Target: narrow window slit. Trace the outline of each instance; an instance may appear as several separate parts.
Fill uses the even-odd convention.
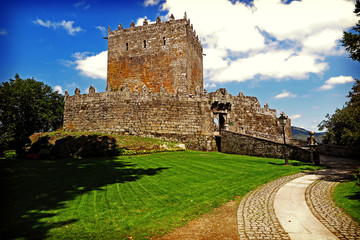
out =
[[[166,43],[166,39],[167,38],[163,37],[163,45],[167,44]]]
[[[144,40],[144,48],[146,48],[146,40]]]
[[[128,51],[128,43],[126,43],[126,51]]]

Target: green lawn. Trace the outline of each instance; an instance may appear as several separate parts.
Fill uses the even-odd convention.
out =
[[[1,160],[1,176],[2,180],[1,197],[1,224],[0,237],[11,239],[21,238],[26,239],[126,239],[130,237],[137,239],[144,239],[157,235],[161,235],[233,199],[237,196],[242,196],[258,186],[282,176],[317,168],[311,165],[291,160],[292,166],[283,166],[284,160],[224,154],[215,152],[198,152],[186,151],[136,156],[127,156],[112,158],[100,158],[50,161],[42,160]]]
[[[341,183],[337,185],[334,191],[334,195],[333,195],[335,203],[340,207],[344,209],[346,213],[353,217],[356,221],[360,223],[360,188],[359,181],[350,181]]]

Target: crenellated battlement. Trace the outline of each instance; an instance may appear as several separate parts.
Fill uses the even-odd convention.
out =
[[[158,17],[155,23],[149,24],[145,18],[142,26],[137,26],[132,22],[129,28],[125,28],[120,24],[117,30],[112,31],[109,27],[108,36],[108,66],[107,91],[118,91],[127,86],[132,92],[141,91],[144,85],[149,91],[158,92],[162,89],[169,93],[199,94],[203,89],[203,56],[201,43],[185,13],[184,18],[175,20],[172,14],[169,21],[163,22]]]
[[[166,45],[166,41],[170,40],[165,37],[183,26],[185,26],[186,32],[190,42],[198,53],[202,55],[202,46],[201,41],[193,27],[185,12],[184,18],[180,19],[175,19],[172,14],[169,21],[162,22],[159,16],[155,23],[149,24],[148,20],[144,19],[142,26],[135,26],[135,22],[131,22],[131,23],[129,28],[123,28],[122,24],[119,24],[118,29],[112,31],[108,26],[108,37],[114,37],[118,35],[123,35],[130,34],[128,35],[137,34],[141,34],[146,32],[151,40],[151,34],[159,30],[163,33],[164,37],[159,39],[152,44]],[[152,46],[147,41],[147,47],[151,48]],[[134,43],[135,46],[143,44],[144,43],[138,44]],[[130,50],[128,45],[128,51]]]

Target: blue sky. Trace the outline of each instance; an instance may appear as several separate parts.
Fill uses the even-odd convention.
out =
[[[60,1],[55,2],[34,0],[30,1],[14,0],[0,3],[0,79],[5,82],[19,72],[21,78],[33,77],[63,92],[67,89],[72,96],[77,86],[84,94],[91,84],[100,92],[105,91],[106,81],[106,61],[107,41],[102,38],[107,35],[107,26],[115,30],[120,22],[124,28],[130,27],[131,20],[140,25],[145,17],[153,23],[159,15],[164,22],[172,12],[176,19],[182,18],[186,12],[202,42],[204,49],[204,86],[210,92],[224,86],[230,94],[237,95],[240,91],[249,96],[256,96],[262,106],[267,102],[270,107],[284,112],[292,118],[292,125],[312,130],[317,130],[317,124],[322,121],[327,113],[333,114],[336,108],[342,108],[355,79],[360,79],[360,63],[351,60],[339,41],[344,30],[349,30],[358,20],[353,13],[355,3],[350,0],[304,0],[300,1],[260,0],[253,1],[201,0],[162,0],[106,1],[94,0]]]

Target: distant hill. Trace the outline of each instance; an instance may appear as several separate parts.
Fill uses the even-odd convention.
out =
[[[302,140],[306,141],[309,136],[310,136],[309,133],[310,131],[307,130],[299,127],[292,126],[291,128],[292,134],[292,138],[295,139]],[[322,137],[326,134],[325,132],[317,133],[315,131],[315,138],[318,143],[322,143]]]

